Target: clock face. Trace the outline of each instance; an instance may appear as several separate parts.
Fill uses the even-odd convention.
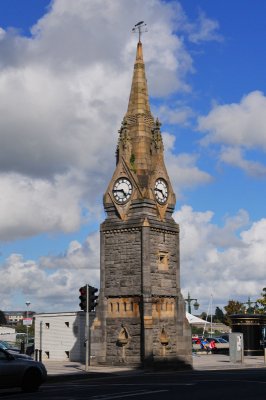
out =
[[[122,204],[128,201],[132,193],[132,185],[130,181],[126,178],[119,178],[115,183],[113,187],[113,195],[117,203]]]
[[[162,204],[166,203],[168,196],[168,189],[167,184],[165,180],[161,178],[160,178],[156,180],[154,190],[155,195],[156,199],[159,204]]]

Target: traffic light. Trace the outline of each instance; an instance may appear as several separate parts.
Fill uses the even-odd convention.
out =
[[[99,297],[94,294],[99,290],[97,288],[90,286],[89,287],[89,310],[90,312],[94,310],[97,304],[97,299]]]
[[[87,290],[86,286],[84,286],[79,289],[80,295],[79,297],[80,301],[79,305],[81,309],[81,310],[86,311],[87,305]]]

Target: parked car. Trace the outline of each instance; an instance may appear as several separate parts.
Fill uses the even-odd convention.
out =
[[[20,349],[14,346],[9,344],[8,342],[0,340],[0,348],[1,348],[5,350],[11,350],[16,352],[20,352]]]
[[[224,335],[220,335],[219,337],[227,341],[228,343],[229,341],[229,334],[222,334]]]
[[[0,388],[10,388],[21,387],[22,390],[26,392],[32,392],[37,391],[40,385],[46,380],[47,376],[47,372],[45,366],[40,362],[34,361],[31,357],[17,353],[18,354],[12,354],[8,351],[0,348]]]
[[[207,337],[206,340],[209,342],[213,340],[214,340],[216,344],[219,343],[228,343],[226,340],[220,337],[216,337],[212,338],[211,337]]]

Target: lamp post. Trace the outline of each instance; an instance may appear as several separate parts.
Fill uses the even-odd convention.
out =
[[[247,302],[242,303],[242,305],[248,305],[248,307],[245,311],[245,313],[250,314],[252,314],[252,309],[251,305],[253,304],[255,305],[253,309],[253,312],[255,315],[256,311],[257,307],[258,309],[258,305],[256,301],[254,302],[253,303],[250,299],[250,297],[249,297]]]
[[[26,317],[28,320],[28,310],[31,303],[29,302],[31,301],[26,301],[26,303],[25,303],[27,307],[26,312]],[[27,331],[26,338],[26,343],[28,346],[28,328],[29,328],[27,324],[26,327],[26,333]]]
[[[188,306],[188,311],[191,315],[191,302],[194,301],[196,302],[193,305],[195,310],[199,310],[198,309],[200,305],[198,302],[198,300],[194,298],[191,298],[189,292],[188,295],[186,299],[183,299],[187,302]]]

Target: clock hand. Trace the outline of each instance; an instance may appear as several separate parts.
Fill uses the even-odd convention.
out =
[[[127,194],[123,189],[115,189],[112,191],[116,192],[120,192],[124,194],[125,197]]]
[[[157,188],[154,190],[161,192],[162,194],[163,196],[164,194],[164,193],[162,189]]]

